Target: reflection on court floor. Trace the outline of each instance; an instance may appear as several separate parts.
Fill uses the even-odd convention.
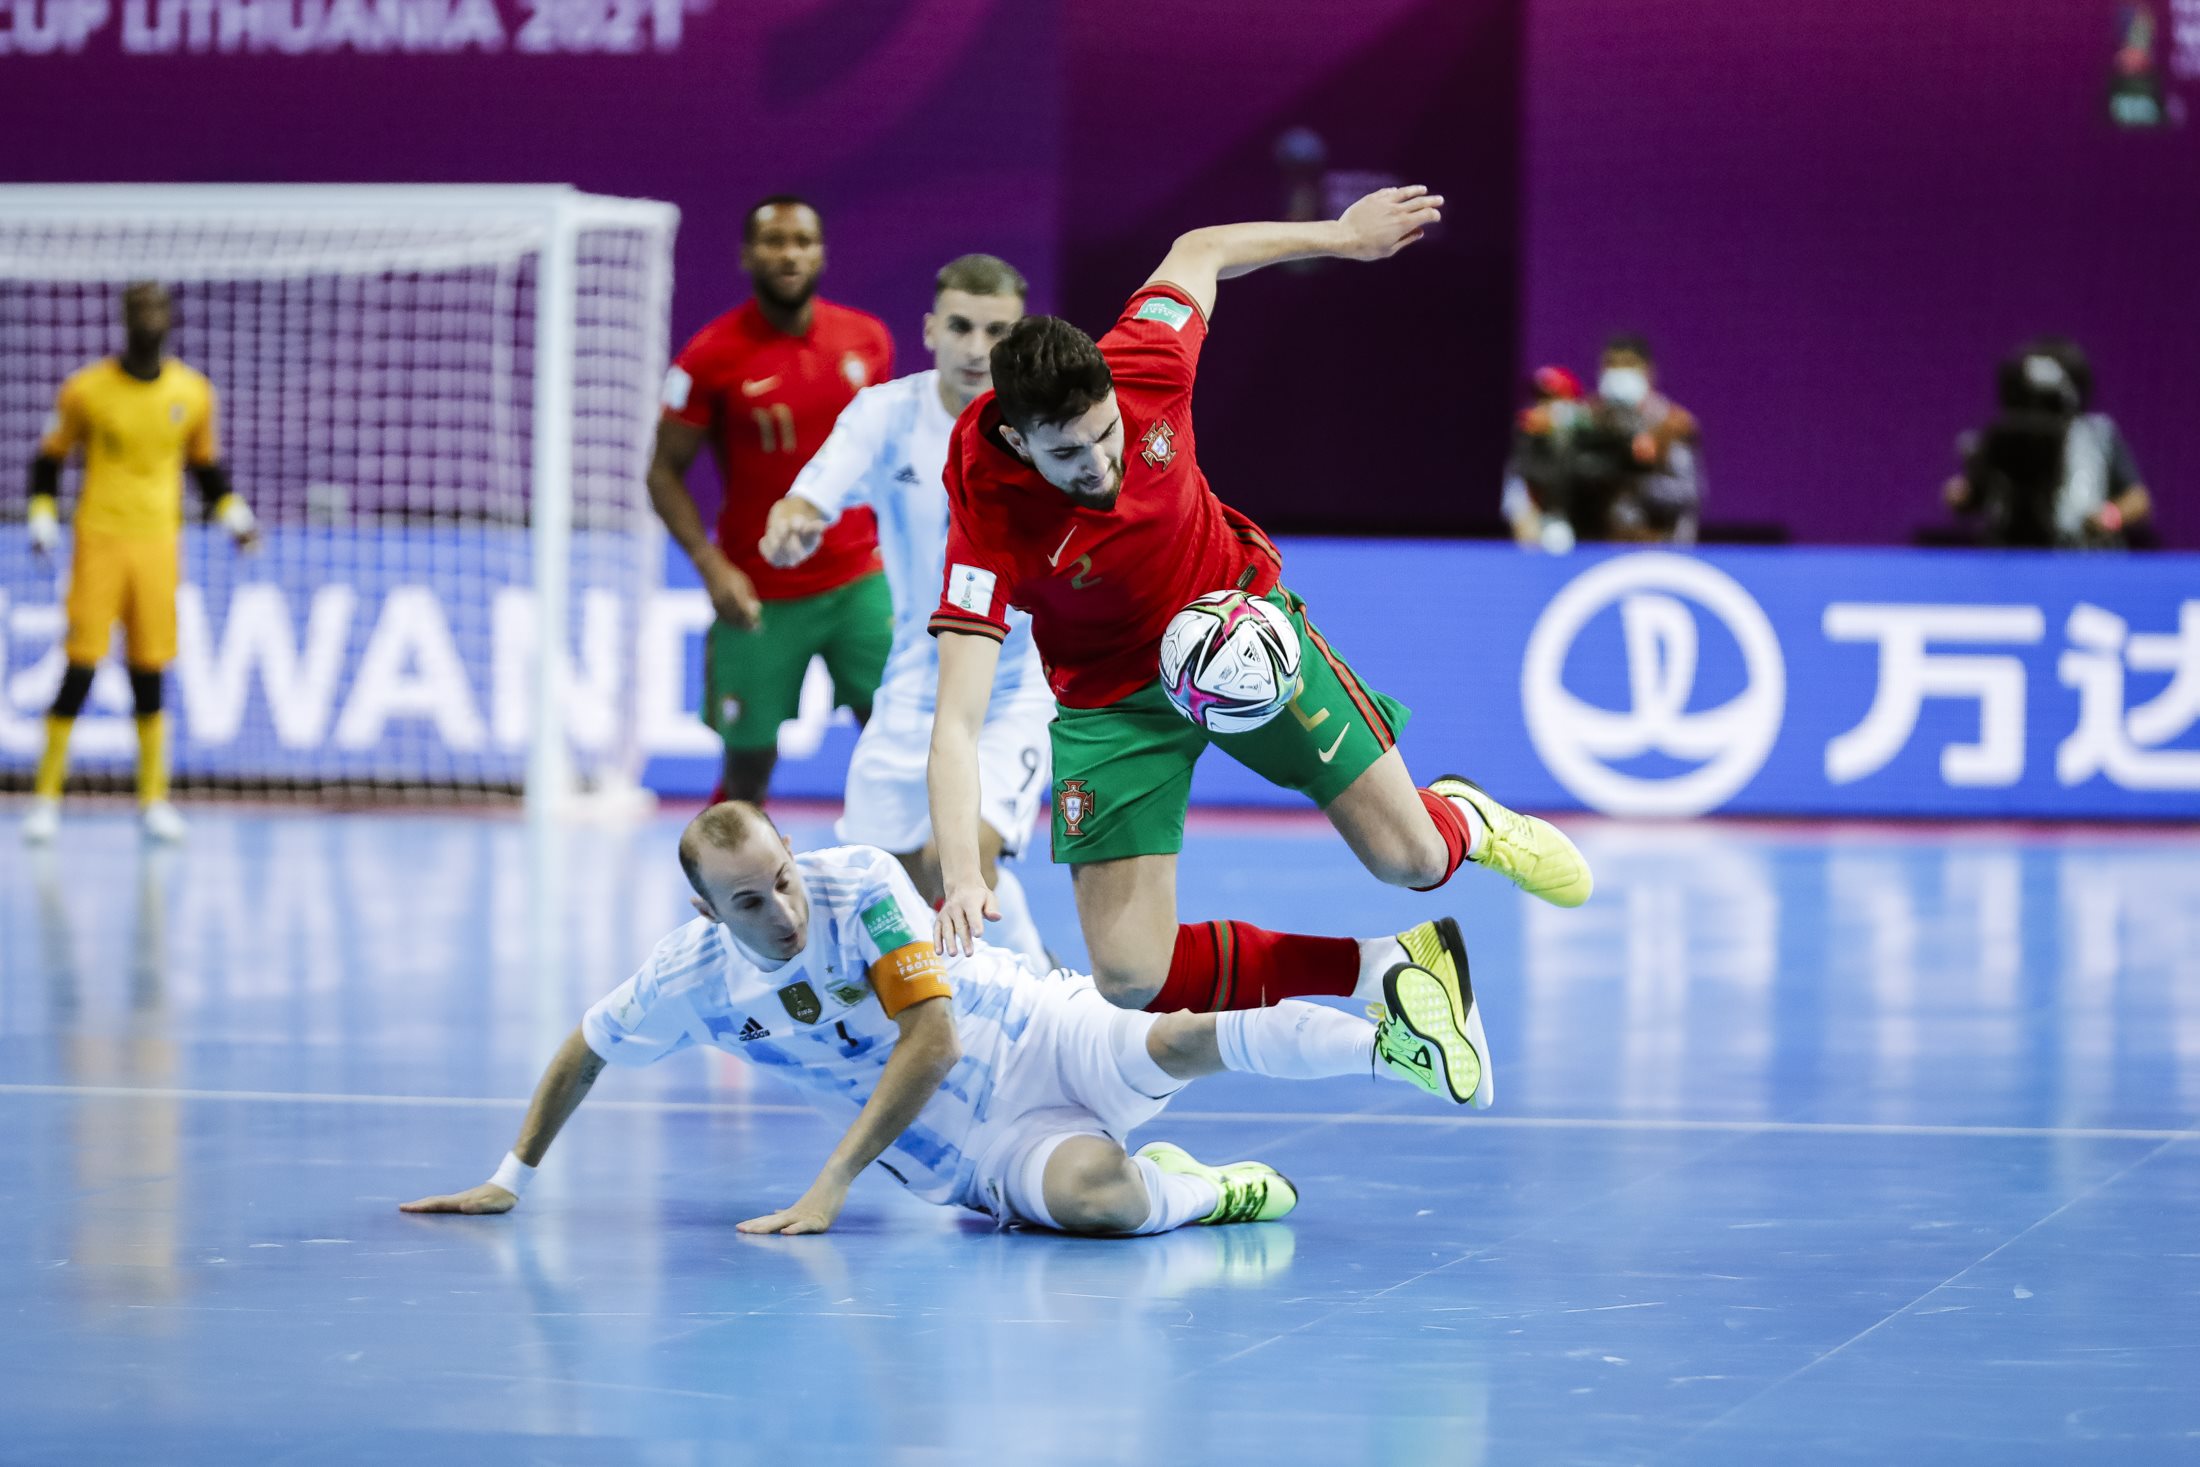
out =
[[[1152,1129],[1205,1155],[1273,1160],[1306,1198],[1289,1222],[1108,1243],[999,1232],[866,1179],[829,1238],[743,1240],[731,1224],[800,1192],[835,1135],[792,1094],[716,1055],[603,1078],[518,1214],[502,1219],[401,1218],[396,1200],[480,1180],[504,1150],[540,1064],[578,1015],[687,912],[670,819],[541,838],[518,818],[202,813],[181,851],[142,850],[127,815],[75,809],[57,849],[0,856],[0,1460],[728,1462],[1763,1462],[1775,1455],[1884,1461],[2184,1461],[2200,1431],[2200,1248],[2200,840],[2183,833],[1584,824],[1599,894],[1579,913],[1536,907],[1486,878],[1428,897],[1377,888],[1318,823],[1264,818],[1199,823],[1183,860],[1183,915],[1368,934],[1449,910],[1466,923],[1501,1074],[1500,1109],[1469,1119],[1394,1083],[1203,1081]],[[1065,958],[1082,957],[1062,871],[1027,872],[1036,915]],[[829,838],[817,813],[788,821],[798,844]]]

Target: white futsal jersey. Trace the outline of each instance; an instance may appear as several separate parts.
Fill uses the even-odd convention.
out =
[[[610,1063],[639,1067],[696,1045],[713,1046],[783,1075],[847,1121],[870,1099],[900,1034],[879,989],[924,995],[949,990],[962,1056],[914,1122],[878,1161],[924,1201],[958,1202],[970,1197],[980,1157],[973,1142],[982,1132],[1012,1047],[1050,999],[1047,982],[1032,976],[1012,954],[988,947],[945,966],[945,984],[909,989],[910,971],[941,971],[930,944],[933,914],[895,858],[873,847],[845,846],[799,854],[795,860],[810,903],[809,943],[799,955],[769,966],[742,948],[723,925],[699,917],[661,940],[642,969],[587,1011],[581,1029],[590,1049]]]
[[[879,545],[894,604],[895,623],[892,647],[876,702],[931,715],[937,706],[937,645],[927,628],[943,587],[949,509],[942,478],[948,443],[955,421],[941,403],[936,369],[906,376],[859,391],[838,418],[826,442],[801,470],[790,491],[836,519],[849,508],[867,504],[876,512]],[[1019,692],[1046,684],[1026,613],[1011,614],[1009,635],[1002,644],[990,707],[998,711],[1017,703]]]

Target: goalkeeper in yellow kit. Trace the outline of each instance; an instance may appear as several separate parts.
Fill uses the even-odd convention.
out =
[[[57,831],[70,735],[118,619],[123,625],[139,742],[138,792],[145,831],[158,840],[180,839],[184,825],[168,798],[168,768],[162,700],[164,670],[175,655],[184,466],[188,463],[213,515],[245,549],[257,539],[253,515],[231,488],[218,454],[215,392],[205,375],[163,354],[173,315],[169,293],[158,283],[137,282],[123,291],[124,351],[81,368],[64,382],[30,472],[28,525],[32,546],[43,558],[57,550],[60,534],[57,501],[63,464],[80,447],[84,463],[66,611],[66,670],[50,714],[23,835],[33,842],[50,840]]]

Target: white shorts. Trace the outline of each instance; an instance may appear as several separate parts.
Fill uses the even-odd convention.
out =
[[[835,828],[841,843],[871,845],[899,855],[917,851],[931,840],[927,770],[933,716],[890,693],[883,690],[853,752],[847,778],[843,813]],[[979,737],[980,818],[1002,837],[1004,853],[1015,857],[1025,848],[1050,785],[1051,751],[1048,726],[1055,714],[1054,700],[1042,682],[990,707]]]
[[[1170,1096],[1146,1094],[1127,1078],[1117,1056],[1143,1052],[1156,1015],[1117,1008],[1099,993],[1090,977],[1062,971],[1046,984],[1045,995],[1024,1034],[1016,1040],[985,1114],[963,1144],[964,1153],[978,1158],[974,1177],[962,1204],[1006,1222],[1024,1221],[1053,1226],[1041,1208],[1024,1199],[1034,1188],[1022,1185],[1024,1164],[1034,1151],[1072,1135],[1097,1135],[1120,1143],[1163,1110]]]

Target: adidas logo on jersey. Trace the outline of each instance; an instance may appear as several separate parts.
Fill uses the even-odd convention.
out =
[[[736,1036],[737,1041],[744,1043],[769,1037],[770,1031],[752,1016],[748,1020]]]
[[[894,478],[898,483],[913,485],[919,483],[919,476],[917,472],[912,466],[905,464],[896,471]]]

